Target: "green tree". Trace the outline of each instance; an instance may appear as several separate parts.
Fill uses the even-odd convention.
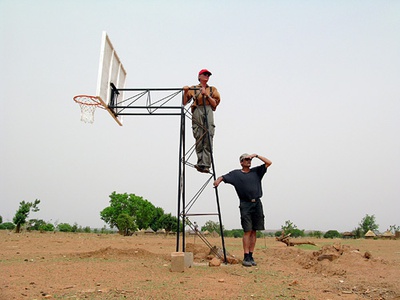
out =
[[[71,232],[73,231],[73,227],[70,224],[66,223],[61,223],[57,225],[57,229],[61,232]]]
[[[117,218],[116,222],[117,222],[118,229],[121,231],[124,236],[127,236],[132,235],[133,232],[137,230],[136,223],[134,217],[131,216],[126,213],[121,213]]]
[[[220,226],[219,222],[215,222],[210,220],[206,222],[204,226],[201,227],[201,231],[209,231],[210,233],[215,231],[216,232],[219,234],[221,234]],[[224,230],[224,228],[222,225],[222,229]]]
[[[331,230],[327,231],[324,235],[324,238],[332,238],[330,239],[336,238],[340,238],[341,236],[341,234],[336,230]]]
[[[364,236],[369,230],[374,231],[378,229],[380,225],[376,224],[375,217],[374,215],[369,216],[371,215],[366,214],[366,215],[361,221],[359,224],[359,226],[361,229]]]
[[[156,216],[157,216],[157,210],[155,206],[150,202],[146,200],[141,197],[135,195],[131,195],[133,202],[134,206],[133,215],[135,217],[138,229],[146,229],[152,225],[154,226],[155,225],[154,221]]]
[[[38,231],[40,227],[41,226],[47,223],[44,220],[40,219],[31,219],[26,223],[28,223],[27,228],[29,230],[34,230]]]
[[[116,227],[120,234],[124,234],[124,228],[119,228],[117,220],[119,216],[124,213],[129,216],[134,218],[136,224],[135,228],[141,229],[150,227],[150,225],[154,224],[156,217],[159,213],[161,209],[157,209],[154,205],[147,200],[133,194],[118,194],[114,191],[110,196],[109,206],[103,209],[100,213],[101,219],[108,224],[112,228]]]
[[[361,227],[357,227],[351,232],[353,233],[355,238],[357,239],[362,237],[363,235],[363,233]]]
[[[305,234],[304,230],[302,230],[295,228],[297,229],[293,229],[290,233],[291,233],[291,237],[304,237],[305,235]]]
[[[54,225],[50,223],[46,223],[39,226],[39,231],[42,232],[46,232],[44,231],[48,232],[56,230],[55,229]]]
[[[293,229],[297,229],[297,227],[294,223],[289,220],[287,220],[286,222],[285,220],[285,225],[282,225],[281,228],[285,233],[285,235],[289,234]]]
[[[224,236],[226,237],[230,237],[239,238],[243,237],[244,233],[243,229],[234,229],[232,230],[224,230]]]
[[[257,231],[256,233],[256,237],[259,238],[265,237],[264,233],[261,231]]]
[[[159,219],[159,224],[160,228],[165,229],[166,232],[177,232],[177,224],[178,220],[177,217],[173,216],[170,213],[162,215]]]
[[[285,221],[285,225],[281,226],[282,232],[283,230],[285,235],[291,234],[291,237],[298,237],[303,236],[305,235],[304,230],[302,230],[298,229],[296,225],[292,222],[290,220],[286,220],[288,221]]]
[[[308,234],[310,237],[321,238],[322,238],[323,235],[321,231],[312,231]]]
[[[117,219],[120,214],[125,213],[129,215],[133,215],[133,205],[130,198],[128,194],[118,194],[114,191],[110,196],[110,206],[103,209],[100,213],[101,219],[108,224],[112,228],[118,228],[117,223]],[[121,230],[121,234],[123,233]]]
[[[155,207],[154,209],[153,218],[150,223],[150,227],[155,231],[157,231],[160,229],[165,229],[162,223],[160,223],[160,220],[165,214],[163,209],[159,207]]]
[[[27,219],[31,210],[35,212],[39,211],[38,205],[41,201],[37,199],[33,202],[26,202],[24,201],[20,202],[20,204],[19,208],[16,212],[15,217],[14,215],[13,221],[16,226],[16,231],[18,234],[21,230],[21,226],[24,225],[27,221]]]
[[[3,223],[3,219],[1,215],[0,218],[0,224]]]
[[[90,233],[91,231],[91,230],[90,226],[87,226],[83,228],[83,231],[86,233]]]
[[[3,230],[14,230],[16,226],[15,225],[14,223],[10,222],[4,222],[6,223],[1,223],[0,225],[0,229]]]

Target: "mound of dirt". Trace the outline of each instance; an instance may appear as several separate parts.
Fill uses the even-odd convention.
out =
[[[207,260],[209,261],[216,257],[217,257],[221,260],[223,260],[224,254],[222,249],[214,245],[211,249],[203,244],[197,244],[187,243],[186,247],[186,251],[188,252],[192,252],[193,253],[194,261],[197,262],[203,262]],[[228,252],[226,250],[226,253],[227,263],[232,264],[237,264],[241,261],[235,257]]]
[[[118,249],[110,247],[105,247],[107,248],[102,248],[98,250],[87,252],[77,253],[73,255],[83,259],[86,258],[102,258],[106,259],[113,258],[119,258],[123,257],[128,258],[146,258],[144,259],[155,257],[160,257],[159,254],[155,254],[146,250],[141,248],[129,249]],[[165,260],[167,255],[161,255]]]
[[[205,260],[206,258],[210,253],[210,248],[208,247],[203,243],[199,244],[188,243],[187,242],[185,251],[188,252],[192,252],[195,260]]]
[[[359,250],[351,247],[347,245],[336,244],[332,245],[327,245],[322,247],[321,250],[310,253],[304,252],[298,255],[296,261],[304,268],[320,274],[331,276],[339,275],[342,276],[347,273],[346,269],[346,265],[353,265],[358,263],[356,262],[363,262],[366,260]]]

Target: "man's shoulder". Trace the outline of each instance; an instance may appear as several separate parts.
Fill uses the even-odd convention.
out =
[[[253,172],[266,172],[267,170],[267,168],[265,164],[261,164],[263,165],[256,166],[250,169]]]
[[[256,166],[250,169],[253,169],[251,170],[256,169],[266,169],[266,165],[265,164],[261,164],[261,165]]]
[[[229,176],[239,174],[241,173],[241,170],[239,169],[235,169],[230,171],[224,176]]]

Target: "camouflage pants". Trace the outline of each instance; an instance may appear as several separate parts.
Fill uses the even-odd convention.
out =
[[[211,156],[213,141],[213,137],[215,132],[215,128],[213,112],[210,106],[202,107],[204,106],[199,106],[193,111],[192,118],[192,125],[193,135],[196,141],[196,145],[195,147],[197,155],[197,165],[203,167],[210,168],[211,164]],[[207,124],[208,126],[208,132],[207,129]],[[209,134],[208,136],[207,131]]]

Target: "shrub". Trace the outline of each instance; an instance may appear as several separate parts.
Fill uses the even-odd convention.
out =
[[[11,222],[7,222],[0,224],[0,229],[3,230],[14,230],[15,228],[15,224]]]
[[[263,238],[265,236],[263,232],[261,231],[256,231],[256,237],[259,238]]]
[[[46,231],[47,232],[56,230],[55,229],[55,228],[53,224],[49,223],[44,223],[46,224],[43,224],[39,226],[39,230],[42,232]]]
[[[324,234],[324,238],[332,238],[330,239],[336,238],[340,238],[341,236],[341,235],[338,231],[334,230],[330,230],[328,231]]]
[[[297,229],[293,229],[289,232],[291,233],[291,237],[304,237],[305,235],[304,230],[302,230],[295,228]]]
[[[308,236],[317,238],[321,238],[323,235],[321,231],[311,231],[308,235]]]
[[[32,219],[27,222],[27,229],[28,231],[35,230],[40,230],[40,226],[41,227],[47,223],[43,220],[39,219]]]
[[[71,225],[67,223],[61,223],[60,225],[59,223],[57,227],[60,232],[72,232],[73,229]]]

